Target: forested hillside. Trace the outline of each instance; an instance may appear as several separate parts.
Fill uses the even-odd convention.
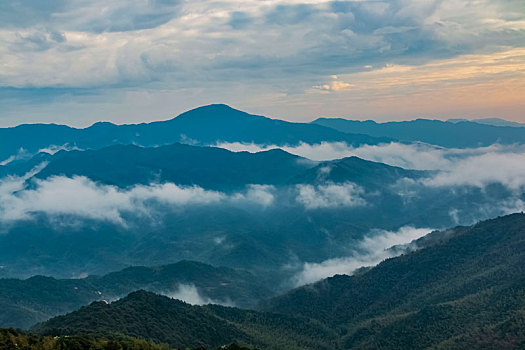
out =
[[[261,304],[259,312],[210,305],[204,307],[192,306],[154,294],[140,291],[112,304],[98,302],[67,315],[57,317],[34,327],[32,331],[52,335],[85,334],[100,336],[120,334],[162,342],[178,346],[215,346],[221,343],[239,342],[264,348],[333,349],[372,348],[391,349],[457,348],[488,347],[498,344],[503,348],[518,348],[525,345],[525,334],[523,326],[525,311],[525,272],[523,265],[525,250],[525,214],[515,214],[482,222],[472,226],[434,232],[427,236],[411,243],[411,252],[385,261],[375,267],[360,271],[354,276],[339,275],[295,290]]]
[[[115,300],[139,289],[145,289],[163,294],[202,300],[201,302],[210,302],[232,304],[244,307],[252,306],[262,299],[272,296],[274,292],[268,289],[262,281],[248,272],[221,267],[214,267],[206,264],[190,261],[182,261],[177,263],[163,266],[147,267],[136,266],[102,276],[89,276],[79,279],[58,279],[42,276],[35,276],[25,280],[15,279],[0,279],[0,327],[28,328],[38,322],[44,321],[54,316],[75,310],[96,300]]]
[[[335,276],[314,284],[303,287],[270,301],[261,308],[266,310],[310,317],[336,328],[345,330],[342,342],[343,348],[370,348],[395,349],[449,346],[468,347],[474,344],[490,344],[492,337],[506,346],[525,344],[525,330],[522,326],[525,309],[525,270],[522,265],[525,260],[525,214],[516,214],[482,222],[470,227],[461,227],[442,232],[435,232],[419,241],[426,248],[395,258],[390,259],[363,273],[353,276]],[[481,338],[475,334],[485,334]]]
[[[109,304],[105,302],[96,302],[75,312],[54,318],[44,323],[35,325],[30,331],[45,335],[62,336],[74,334],[100,337],[123,336],[130,336],[169,344],[174,347],[199,347],[214,348],[223,344],[236,343],[255,346],[267,349],[333,349],[337,333],[318,322],[306,318],[251,311],[214,305],[206,306],[193,306],[177,300],[143,291],[137,291],[120,300]]]

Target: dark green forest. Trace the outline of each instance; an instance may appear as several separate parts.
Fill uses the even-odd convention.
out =
[[[525,272],[522,265],[525,260],[525,214],[515,214],[464,227],[435,232],[413,243],[421,248],[404,255],[387,260],[373,268],[364,270],[353,276],[340,275],[300,288],[260,304],[258,312],[214,305],[194,306],[149,292],[139,291],[111,304],[96,302],[73,313],[57,317],[33,327],[32,332],[52,336],[78,335],[102,337],[129,336],[167,344],[174,347],[216,347],[222,344],[235,343],[270,349],[419,349],[429,348],[440,349],[495,348],[523,348],[525,344]]]
[[[38,322],[44,321],[54,316],[75,310],[96,300],[114,300],[125,296],[131,292],[141,289],[167,294],[172,293],[177,290],[178,285],[183,284],[194,286],[203,296],[211,300],[222,301],[231,300],[241,307],[253,306],[260,299],[269,297],[273,294],[262,282],[249,272],[227,268],[220,268],[193,261],[181,261],[174,264],[151,267],[134,266],[102,276],[91,276],[81,279],[56,279],[51,277],[35,276],[25,280],[15,279],[0,279],[0,327],[10,327],[26,329]]]
[[[126,337],[110,339],[97,338],[88,336],[65,336],[59,337],[43,336],[20,331],[11,328],[5,329],[0,329],[0,350],[12,350],[16,349],[25,350],[178,350],[181,348],[173,348],[166,344],[159,344],[148,341]],[[254,350],[254,348],[243,347],[236,344],[231,344],[218,347],[217,350]],[[204,347],[200,347],[190,350],[206,350]]]

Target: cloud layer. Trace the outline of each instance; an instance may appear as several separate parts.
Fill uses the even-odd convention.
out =
[[[53,216],[68,215],[90,219],[103,220],[123,225],[127,224],[122,214],[129,213],[139,215],[148,216],[157,204],[174,207],[181,207],[193,205],[208,205],[221,203],[240,204],[254,204],[262,206],[269,206],[273,201],[273,187],[260,185],[249,185],[245,191],[229,195],[220,192],[207,190],[197,186],[182,187],[171,183],[144,185],[136,185],[127,189],[120,189],[114,186],[99,184],[83,176],[68,177],[56,176],[44,180],[33,179],[30,187],[26,182],[31,175],[23,177],[8,177],[0,180],[0,220],[7,221],[12,221],[32,218],[35,213],[43,213]]]
[[[525,17],[520,0],[483,0],[472,2],[453,0],[410,1],[404,0],[380,1],[264,0],[185,1],[179,0],[123,1],[63,1],[13,0],[0,3],[0,56],[3,60],[0,75],[0,99],[4,107],[4,124],[20,123],[20,118],[52,118],[77,106],[75,115],[62,116],[76,125],[92,122],[95,115],[127,122],[144,120],[144,115],[164,118],[183,109],[211,102],[226,102],[256,112],[298,119],[330,114],[381,115],[386,109],[396,117],[433,112],[490,113],[500,111],[518,118],[517,107],[522,106],[523,78]],[[74,118],[90,118],[86,122]]]
[[[297,202],[303,205],[307,209],[331,208],[346,207],[351,207],[366,206],[366,201],[362,196],[364,193],[364,189],[354,183],[346,182],[348,183],[339,184],[329,183],[315,186],[311,185],[297,185],[298,194],[296,198]]]
[[[355,244],[354,248],[354,252],[351,256],[331,259],[318,263],[304,263],[301,270],[294,278],[294,282],[296,286],[312,283],[327,277],[337,274],[351,274],[361,267],[376,265],[386,259],[402,253],[404,249],[386,250],[393,246],[407,244],[433,231],[432,229],[426,228],[416,228],[409,226],[405,226],[396,231],[375,230],[371,232],[360,241]]]
[[[234,151],[245,151],[254,152],[276,148],[280,148],[290,153],[318,161],[338,159],[351,156],[355,156],[369,160],[409,169],[437,171],[434,176],[418,182],[431,187],[472,186],[482,188],[490,184],[499,183],[513,190],[518,190],[525,187],[525,147],[518,145],[505,146],[496,144],[486,147],[466,149],[450,149],[419,143],[408,144],[394,143],[375,145],[366,145],[355,148],[342,142],[330,143],[324,142],[320,144],[311,145],[303,143],[297,146],[263,146],[252,144],[230,143],[223,143],[216,145]],[[305,195],[309,192],[305,191]]]
[[[220,301],[209,298],[202,295],[194,284],[179,284],[174,292],[166,293],[162,293],[171,298],[181,300],[187,303],[194,305],[199,305],[216,304],[228,306],[234,306],[232,302],[228,300],[224,301]]]

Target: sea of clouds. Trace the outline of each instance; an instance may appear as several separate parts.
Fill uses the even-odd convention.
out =
[[[307,262],[303,263],[301,269],[293,278],[293,282],[295,286],[299,286],[310,283],[338,274],[345,274],[350,275],[358,269],[362,267],[373,266],[388,258],[399,255],[405,251],[403,246],[433,231],[433,229],[427,228],[417,228],[410,226],[405,226],[396,231],[391,231],[376,229],[368,233],[364,238],[352,246],[353,252],[350,256],[329,259],[318,263]],[[399,249],[387,249],[397,245]]]
[[[358,147],[354,147],[342,142],[323,142],[319,144],[309,144],[303,143],[296,146],[286,146],[246,144],[238,143],[220,143],[216,146],[235,151],[257,152],[272,149],[279,148],[293,154],[317,161],[324,161],[356,156],[368,160],[408,169],[436,171],[433,177],[423,180],[424,184],[431,187],[450,186],[469,186],[484,187],[489,184],[500,183],[516,191],[525,186],[525,145],[502,145],[496,144],[486,147],[459,149],[440,147],[422,143],[405,144],[395,142],[376,145],[365,145]]]

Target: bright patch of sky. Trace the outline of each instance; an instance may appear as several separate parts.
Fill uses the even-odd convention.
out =
[[[68,1],[13,0],[0,2],[0,127],[28,122],[58,122],[73,125],[87,125],[99,120],[109,120],[120,123],[166,119],[192,107],[217,102],[226,103],[249,112],[296,121],[308,121],[320,116],[343,116],[358,119],[397,120],[418,117],[501,117],[525,122],[525,4],[520,0],[341,1],[269,0],[235,1],[170,0]]]

